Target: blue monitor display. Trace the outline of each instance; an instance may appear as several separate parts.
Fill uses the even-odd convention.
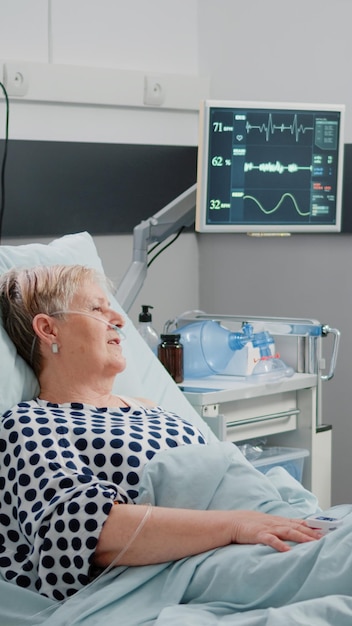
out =
[[[292,233],[297,232],[339,232],[341,228],[344,105],[330,105],[217,101],[202,102],[200,110],[200,134],[198,156],[196,230],[200,232]]]

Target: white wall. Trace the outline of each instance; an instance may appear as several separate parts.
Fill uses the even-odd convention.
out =
[[[334,103],[344,102],[348,108],[346,131],[346,141],[352,141],[351,93],[348,68],[351,54],[351,28],[352,6],[350,0],[295,0],[289,3],[278,0],[247,0],[243,2],[235,0],[199,0],[199,53],[200,71],[207,72],[211,77],[211,97],[226,99]]]
[[[153,73],[196,75],[198,70],[197,43],[197,0],[180,0],[177,4],[167,0],[151,0],[147,3],[140,0],[131,0],[127,3],[120,0],[0,0],[0,23],[1,61],[18,60],[58,65],[83,66],[97,68],[114,68],[133,72],[138,70]],[[101,107],[31,103],[23,97],[11,101],[11,138],[55,140],[152,143],[176,145],[195,145],[197,141],[197,114],[187,111],[171,112],[165,109],[156,111],[149,108],[133,109],[122,107]]]
[[[100,68],[115,68],[120,70],[193,76],[198,74],[197,19],[197,0],[180,0],[176,3],[170,0],[128,0],[30,0],[0,0],[0,61],[17,60],[55,65],[59,64]],[[169,145],[197,145],[198,117],[196,111],[143,108],[131,108],[124,106],[105,106],[77,105],[37,102],[18,97],[10,99],[10,138],[22,139],[130,143]],[[150,268],[144,287],[130,313],[133,320],[137,321],[141,302],[154,305],[153,318],[156,329],[161,332],[165,321],[187,309],[197,307],[198,289],[198,253],[195,235],[189,233],[180,237],[177,242],[157,259]],[[128,236],[95,237],[96,243],[108,274],[118,284],[132,258],[132,237]],[[0,92],[0,137],[4,136],[4,119]],[[25,243],[25,241],[6,240],[2,243]]]
[[[333,425],[333,502],[352,501],[352,488],[350,479],[352,434],[352,406],[350,352],[352,333],[350,321],[352,308],[350,270],[352,263],[352,235],[295,235],[288,239],[255,239],[242,235],[200,235],[198,239],[200,255],[200,308],[212,313],[292,316],[314,318],[340,330],[342,337],[336,377],[323,385],[324,421]],[[207,71],[211,77],[211,98],[330,103],[346,103],[346,143],[352,143],[352,97],[348,69],[352,51],[350,31],[352,20],[352,4],[346,0],[299,0],[289,3],[278,0],[216,0],[203,0],[199,3],[200,71]]]

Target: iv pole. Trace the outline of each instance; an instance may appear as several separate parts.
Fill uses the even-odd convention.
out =
[[[138,294],[144,282],[147,272],[147,262],[148,246],[153,243],[159,243],[178,231],[182,227],[189,227],[194,223],[195,217],[196,193],[196,183],[181,194],[162,209],[146,220],[144,220],[134,227],[133,232],[133,259],[127,271],[121,281],[117,289],[115,294],[118,301],[127,314]]]

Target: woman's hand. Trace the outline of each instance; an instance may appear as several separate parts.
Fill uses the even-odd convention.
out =
[[[177,560],[234,543],[243,544],[264,544],[282,552],[290,550],[289,541],[300,543],[320,539],[321,533],[309,527],[301,520],[296,520],[248,510],[204,511],[198,510],[165,508],[153,506],[147,520],[131,544],[128,543],[146,514],[147,507],[143,505],[120,504],[113,506],[101,532],[95,554],[95,564],[105,568],[115,559],[115,564],[132,566],[144,565]]]
[[[244,544],[262,544],[270,546],[278,551],[282,552],[290,550],[290,546],[286,543],[287,541],[301,543],[312,541],[318,539],[323,535],[320,532],[309,527],[303,520],[287,518],[253,511],[236,511],[234,514],[233,537],[233,543]]]

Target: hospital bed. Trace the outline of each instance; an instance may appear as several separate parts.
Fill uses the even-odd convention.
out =
[[[240,579],[238,583],[234,582],[234,602],[218,602],[212,598],[204,597],[197,602],[187,601],[187,588],[193,579],[192,558],[183,560],[165,579],[166,565],[111,570],[85,593],[80,592],[64,603],[56,603],[45,597],[0,579],[0,626],[100,626],[154,624],[159,626],[186,625],[210,626],[231,624],[243,626],[322,624],[350,625],[352,621],[351,583],[349,579],[345,595],[331,595],[323,589],[330,589],[330,568],[326,565],[326,575],[317,574],[317,579],[302,583],[302,589],[296,601],[290,597],[285,606],[276,608],[246,605]],[[224,460],[215,464],[211,472],[204,471],[203,483],[192,485],[193,460],[189,453],[190,445],[181,450],[182,467],[177,490],[170,490],[168,480],[169,464],[154,464],[143,485],[141,500],[168,506],[181,506],[178,502],[179,492],[189,491],[190,507],[196,495],[205,496],[209,483],[214,483],[213,502],[217,503],[217,482],[221,482],[222,465],[227,463],[226,456],[235,445],[228,443],[220,443],[199,414],[191,405],[140,336],[130,319],[124,314],[126,321],[124,350],[127,360],[126,370],[118,376],[118,393],[122,395],[150,397],[165,408],[176,412],[197,425],[208,440],[210,451],[224,445]],[[238,503],[240,508],[252,508],[255,497],[265,499],[265,489],[274,490],[283,506],[288,501],[294,506],[298,517],[307,516],[320,511],[319,504],[313,495],[281,468],[273,468],[269,477],[262,475],[238,452],[236,470],[233,481],[226,485],[228,492]],[[78,233],[57,239],[50,243],[0,247],[0,274],[14,266],[23,266],[63,264],[83,264],[104,271],[92,238],[88,233]],[[0,403],[1,413],[20,401],[34,397],[37,391],[37,382],[31,370],[17,355],[14,346],[0,326]],[[263,546],[232,546],[239,550],[241,564],[255,549],[255,566],[251,581],[261,595],[260,581],[264,575],[270,577],[270,569],[263,570],[259,567],[261,554],[265,555],[268,549]],[[349,535],[341,535],[342,542],[333,544],[334,558],[345,564],[347,544]],[[277,593],[280,598],[289,596],[290,578],[283,571],[279,578]],[[338,507],[338,515],[348,518],[352,507]],[[257,497],[252,488],[259,474],[262,480]],[[112,294],[110,298],[113,308],[124,313]],[[308,599],[313,585],[313,594],[323,596],[315,600]],[[310,590],[306,598],[304,594],[305,584]],[[344,529],[334,532],[347,534],[346,523]],[[251,503],[247,503],[248,494],[252,494]],[[0,526],[0,532],[6,532],[6,528]],[[345,578],[351,579],[351,569]],[[206,559],[202,556],[202,567]]]

